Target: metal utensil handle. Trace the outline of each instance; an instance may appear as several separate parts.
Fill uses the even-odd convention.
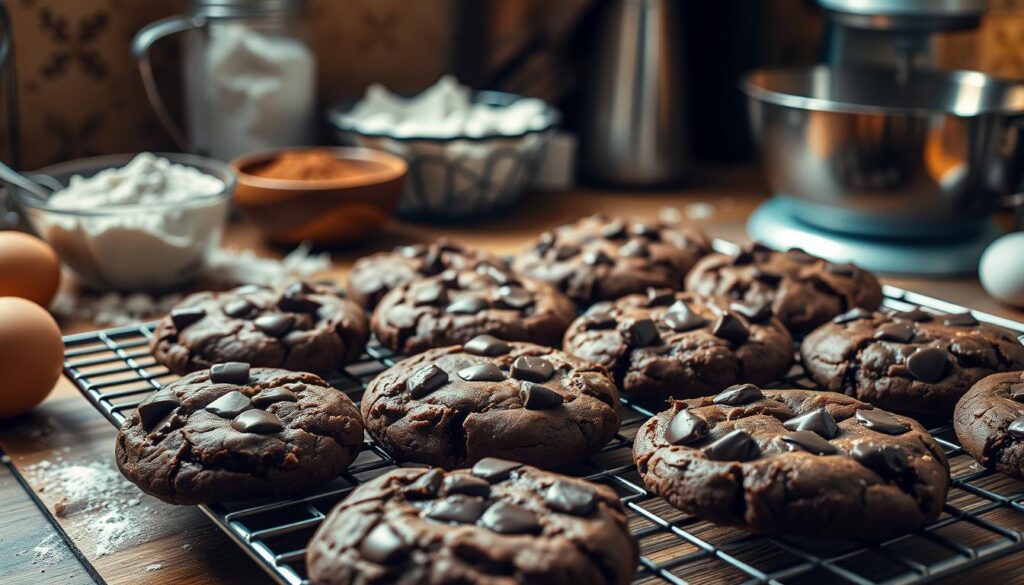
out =
[[[25,190],[40,198],[45,199],[50,196],[50,191],[21,174],[2,162],[0,162],[0,182],[15,186]]]
[[[205,24],[205,19],[197,16],[178,15],[156,21],[144,27],[137,33],[132,42],[132,54],[137,62],[147,96],[159,119],[177,146],[184,151],[189,151],[188,141],[184,133],[173,118],[160,95],[152,69],[149,52],[152,46],[162,38],[193,29],[202,28]]]

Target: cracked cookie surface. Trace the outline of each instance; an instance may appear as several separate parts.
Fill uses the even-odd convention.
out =
[[[583,307],[599,300],[613,300],[628,294],[639,293],[650,287],[682,289],[685,276],[698,259],[711,251],[710,241],[696,228],[681,224],[613,217],[597,214],[543,233],[532,247],[519,254],[513,261],[513,270],[554,285]]]
[[[838,393],[800,390],[760,390],[750,385],[709,397],[671,402],[671,407],[643,424],[634,442],[634,458],[647,487],[681,510],[715,523],[739,527],[753,532],[833,540],[882,540],[923,527],[939,515],[948,489],[949,469],[941,448],[917,421],[875,409],[869,405]]]
[[[724,298],[710,299],[694,293],[649,289],[646,294],[626,296],[613,303],[598,303],[575,321],[566,333],[563,348],[569,353],[605,366],[623,391],[639,399],[659,399],[669,397],[695,397],[718,391],[738,382],[765,384],[782,378],[793,363],[793,341],[786,329],[765,307],[753,307]]]
[[[396,247],[393,251],[375,253],[361,258],[354,263],[347,279],[346,287],[352,300],[371,311],[388,291],[402,284],[423,276],[435,275],[448,269],[474,269],[483,264],[501,271],[508,271],[507,263],[495,255],[442,238],[428,245],[418,244]]]
[[[360,404],[367,429],[380,446],[399,460],[412,461],[451,469],[471,465],[485,457],[503,457],[547,468],[570,464],[596,452],[608,442],[619,429],[621,417],[619,393],[604,368],[550,348],[527,343],[510,343],[483,336],[461,345],[431,350],[404,360],[378,375],[368,386]]]
[[[1024,347],[1006,330],[978,322],[968,314],[940,315],[920,311],[880,313],[850,311],[807,336],[801,346],[802,360],[809,376],[825,389],[842,392],[883,408],[904,412],[950,416],[956,403],[975,382],[994,372],[1024,369]]]
[[[984,466],[1018,478],[1024,478],[1024,372],[1007,372],[988,376],[975,384],[956,405],[953,418],[954,428],[964,450]]]
[[[332,510],[310,542],[306,560],[312,585],[338,585],[387,583],[447,585],[522,585],[543,583],[553,585],[625,585],[630,582],[638,560],[638,545],[630,535],[625,511],[615,492],[608,487],[496,459],[483,460],[474,470],[447,472],[437,469],[396,469],[357,488]]]
[[[121,473],[145,492],[169,503],[190,504],[249,499],[273,495],[293,495],[335,478],[349,466],[361,448],[364,428],[357,408],[348,397],[313,374],[265,368],[249,369],[247,364],[232,363],[219,366],[212,371],[199,371],[170,383],[146,398],[122,425],[116,441],[116,460]]]
[[[880,283],[873,274],[850,264],[835,264],[796,249],[785,252],[777,252],[756,244],[748,244],[738,250],[736,254],[713,253],[699,261],[687,277],[686,289],[706,295],[720,295],[758,305],[767,304],[771,306],[773,314],[781,320],[795,336],[809,331],[851,308],[858,307],[874,310],[880,306],[882,295]]]
[[[249,284],[226,292],[199,292],[186,297],[156,326],[150,348],[156,360],[178,375],[207,368],[214,364],[227,361],[243,361],[259,367],[278,367],[296,371],[327,373],[355,360],[361,355],[369,336],[368,317],[358,305],[343,297],[344,292],[329,285],[295,282],[278,289]]]
[[[383,297],[372,315],[371,326],[382,345],[404,354],[414,354],[433,348],[463,343],[478,335],[489,334],[511,341],[523,341],[552,346],[560,345],[562,334],[576,315],[574,305],[567,297],[548,285],[536,280],[491,270],[486,267],[479,270],[449,270],[435,276],[422,278],[400,285]]]

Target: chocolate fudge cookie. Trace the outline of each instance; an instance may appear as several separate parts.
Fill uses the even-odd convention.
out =
[[[372,328],[382,345],[406,354],[417,353],[433,347],[443,347],[466,342],[477,335],[488,334],[511,341],[526,341],[557,347],[563,333],[575,316],[575,307],[571,301],[552,287],[531,278],[517,277],[491,270],[450,270],[438,275],[417,279],[400,285],[387,294],[378,305],[372,316]]]
[[[880,283],[874,275],[850,264],[835,264],[796,249],[785,252],[777,252],[756,244],[743,246],[736,254],[712,254],[699,261],[687,278],[686,289],[708,295],[722,295],[757,305],[770,304],[774,313],[796,336],[805,333],[851,308],[860,307],[872,310],[879,308],[882,298]]]
[[[634,457],[646,486],[676,507],[714,523],[739,527],[753,532],[833,540],[881,541],[923,527],[939,516],[949,485],[949,467],[940,446],[917,421],[876,409],[864,403],[837,393],[799,390],[761,390],[750,384],[728,389],[716,396],[671,402],[671,407],[643,424],[634,442]]]
[[[1018,478],[1024,478],[1024,372],[1007,372],[989,376],[976,383],[960,400],[955,407],[953,419],[955,431],[965,451],[984,466]]]
[[[123,475],[148,494],[174,504],[193,504],[257,498],[274,495],[292,495],[330,480],[344,471],[356,457],[363,440],[363,426],[358,410],[349,398],[315,375],[268,368],[250,368],[246,363],[228,362],[171,382],[145,399],[123,424],[116,440],[116,461]]]
[[[352,267],[346,284],[352,300],[369,310],[374,308],[387,292],[396,287],[419,277],[436,275],[447,269],[474,269],[482,265],[494,270],[506,272],[508,267],[505,261],[489,253],[453,242],[443,237],[428,245],[419,244],[396,247],[392,252],[380,252],[358,259]]]
[[[1024,368],[1024,349],[1008,331],[993,326],[978,323],[970,314],[950,315],[934,315],[921,311],[886,313],[851,310],[808,335],[801,345],[802,360],[809,376],[825,389],[842,392],[881,407],[896,411],[950,416],[955,404],[975,382],[993,373]]]
[[[698,259],[711,251],[710,241],[694,227],[655,221],[643,222],[620,218],[611,218],[600,214],[580,219],[575,223],[562,226],[541,235],[535,245],[519,254],[512,263],[515,272],[536,278],[554,285],[583,306],[602,300],[613,300],[630,293],[640,293],[650,287],[682,289],[685,276]]]
[[[497,459],[485,459],[470,470],[447,472],[437,469],[397,469],[360,486],[335,507],[311,539],[307,554],[308,576],[313,585],[425,584],[436,585],[628,585],[638,562],[638,545],[629,533],[625,509],[611,488]]]
[[[626,296],[613,303],[602,302],[594,305],[571,325],[565,336],[564,348],[567,352],[598,363],[608,368],[623,391],[640,399],[661,399],[669,396],[690,397],[705,395],[739,382],[764,384],[780,379],[786,374],[793,362],[793,340],[782,323],[773,317],[767,305],[753,306],[724,298],[710,299],[694,293],[649,289],[646,294]]]
[[[482,335],[462,345],[431,350],[403,361],[383,372],[368,385],[361,404],[367,428],[379,445],[398,459],[448,468],[464,467],[488,456],[501,456],[548,468],[565,465],[587,457],[602,448],[619,429],[621,414],[618,390],[602,367],[568,355],[557,350],[528,343],[510,343]]]
[[[368,318],[360,307],[343,297],[340,290],[328,285],[294,282],[279,290],[253,285],[243,286],[227,292],[199,292],[186,297],[157,325],[150,347],[156,360],[177,374],[208,368],[213,364],[229,361],[242,361],[257,366],[323,373],[336,370],[360,356],[369,336]]]

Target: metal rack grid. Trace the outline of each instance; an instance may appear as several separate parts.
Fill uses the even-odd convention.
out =
[[[853,543],[827,543],[754,535],[735,529],[716,526],[678,511],[645,488],[633,464],[631,454],[632,439],[641,424],[655,413],[624,397],[622,430],[598,455],[560,471],[612,486],[628,509],[631,530],[641,545],[641,560],[633,583],[809,583],[900,584],[929,582],[1024,549],[1024,483],[980,468],[960,447],[948,421],[929,429],[950,458],[953,480],[941,518],[919,532],[867,547]],[[220,504],[199,507],[280,584],[297,585],[305,582],[305,545],[326,514],[354,487],[401,464],[367,439],[362,453],[344,475],[303,498]],[[65,337],[65,372],[89,401],[116,427],[146,395],[176,377],[154,361],[147,348],[154,324],[144,324]],[[364,357],[328,381],[358,403],[366,383],[401,357],[372,344]],[[967,308],[892,287],[885,287],[885,306],[903,310],[919,307],[936,312],[964,312]],[[1024,334],[1024,324],[974,311],[977,318]],[[780,386],[814,387],[797,364]]]

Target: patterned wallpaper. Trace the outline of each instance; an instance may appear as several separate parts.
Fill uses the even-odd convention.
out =
[[[8,6],[13,20],[19,83],[23,167],[32,169],[55,161],[101,153],[172,147],[147,102],[129,47],[133,35],[145,24],[183,10],[187,0],[0,0]],[[378,80],[398,90],[413,91],[425,87],[451,68],[456,49],[455,7],[466,2],[486,2],[494,21],[488,29],[494,37],[484,65],[498,66],[507,51],[535,41],[533,34],[516,34],[518,29],[528,27],[571,38],[560,26],[575,26],[575,17],[591,0],[530,0],[528,10],[524,0],[310,0],[308,20],[319,61],[321,102],[326,103],[359,95],[367,84]],[[1024,0],[992,0],[980,31],[947,35],[940,43],[944,66],[974,68],[1024,80]],[[773,0],[770,16],[760,24],[769,41],[762,46],[763,56],[774,62],[804,62],[815,59],[821,40],[820,14],[809,0]],[[539,57],[555,63],[532,69],[530,60],[509,75],[511,87],[522,92],[564,94],[566,90],[548,82],[538,70],[571,84],[571,77],[555,56],[542,53]],[[154,65],[171,105],[179,104],[180,62],[176,42],[166,42],[154,52]],[[9,161],[4,144],[0,144],[0,156]],[[771,34],[773,30],[786,30],[785,35]]]
[[[132,37],[143,25],[185,9],[185,0],[7,0],[13,23],[18,71],[23,168],[30,169],[61,160],[102,153],[171,148],[171,144],[148,104],[129,48]],[[308,20],[318,58],[323,103],[358,95],[369,82],[380,81],[401,90],[415,90],[429,85],[448,68],[451,35],[448,0],[311,0]],[[156,73],[171,105],[181,103],[175,91],[181,86],[177,42],[167,41],[153,54]]]

